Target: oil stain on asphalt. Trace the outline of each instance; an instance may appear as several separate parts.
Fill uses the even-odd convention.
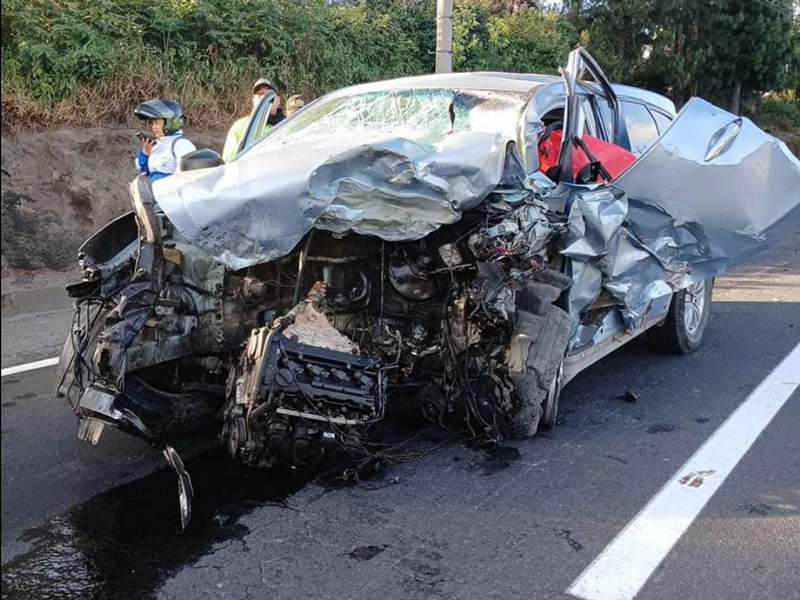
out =
[[[44,600],[113,598],[124,600],[153,599],[160,585],[183,566],[206,554],[214,544],[242,536],[248,532],[246,527],[237,523],[238,518],[261,505],[279,503],[308,483],[308,479],[286,471],[249,470],[237,466],[220,450],[213,450],[187,461],[187,469],[193,479],[195,494],[192,523],[184,534],[178,534],[175,529],[179,521],[176,482],[173,472],[167,469],[98,495],[38,528],[26,531],[22,538],[32,544],[31,549],[2,567],[2,598],[10,600],[37,598]]]
[[[483,470],[484,475],[489,475],[506,470],[516,461],[521,458],[521,453],[516,447],[508,446],[495,446],[484,450],[484,460],[475,465]]]

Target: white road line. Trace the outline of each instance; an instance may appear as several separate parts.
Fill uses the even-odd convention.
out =
[[[54,357],[46,359],[7,368],[3,368],[0,377],[4,377],[20,373],[56,365],[60,362],[58,357]]]
[[[660,491],[567,589],[567,593],[585,600],[632,600],[755,441],[800,384],[800,343],[781,362],[687,462],[682,466]]]

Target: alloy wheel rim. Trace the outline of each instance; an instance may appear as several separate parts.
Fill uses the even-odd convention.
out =
[[[696,333],[701,327],[705,305],[705,281],[700,281],[687,287],[685,293],[684,323],[687,332],[692,335]]]

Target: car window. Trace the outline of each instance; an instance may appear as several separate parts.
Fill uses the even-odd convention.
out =
[[[587,96],[581,96],[581,111],[583,114],[583,120],[586,128],[581,133],[587,133],[594,137],[603,137],[598,134],[598,129],[593,110],[590,98]]]
[[[670,125],[672,121],[672,119],[663,113],[657,110],[652,110],[651,113],[655,119],[657,123],[660,134],[663,134]]]
[[[245,133],[244,139],[240,149],[239,154],[253,145],[261,139],[269,132],[270,128],[267,122],[274,97],[274,93],[269,93],[262,100],[248,123],[248,128]]]
[[[638,156],[642,155],[659,136],[658,129],[654,120],[648,109],[644,105],[632,102],[622,101],[623,114],[630,141],[631,148],[631,152]]]

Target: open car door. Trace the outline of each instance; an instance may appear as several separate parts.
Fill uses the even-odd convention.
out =
[[[563,126],[560,136],[560,143],[557,166],[551,173],[557,180],[569,183],[588,183],[600,180],[609,181],[625,170],[635,161],[635,157],[620,145],[620,139],[624,130],[621,126],[621,114],[617,97],[610,83],[600,67],[587,51],[581,47],[569,53],[567,68],[561,71],[565,86],[566,103]],[[611,115],[612,131],[608,132],[609,142],[585,134],[585,117],[580,105],[577,87],[583,87],[594,96],[598,96],[607,102]]]
[[[643,155],[611,178],[601,173],[605,185],[569,186],[567,235],[559,242],[561,255],[572,259],[570,315],[577,315],[604,291],[620,301],[627,324],[642,323],[652,309],[654,301],[695,283],[715,277],[763,249],[786,232],[800,227],[800,161],[790,153],[786,145],[745,119],[722,110],[701,99],[691,99],[668,128]],[[600,179],[581,179],[576,144],[581,131],[581,114],[576,91],[584,65],[601,87],[605,78],[585,51],[572,52],[568,68],[563,71],[567,100],[559,160],[555,169],[558,182],[585,183]],[[622,131],[618,106],[612,106],[617,131]],[[616,101],[611,91],[609,105]]]
[[[729,267],[765,246],[776,236],[800,225],[800,161],[792,155],[784,143],[756,127],[751,121],[724,111],[699,98],[694,98],[685,105],[671,125],[637,162],[612,182],[626,191],[629,199],[657,207],[669,215],[676,224],[695,223],[703,228],[716,255]]]
[[[276,93],[270,90],[262,99],[252,114],[238,148],[236,156],[253,146],[256,142],[260,141],[269,131],[268,122],[272,105],[276,98]]]

